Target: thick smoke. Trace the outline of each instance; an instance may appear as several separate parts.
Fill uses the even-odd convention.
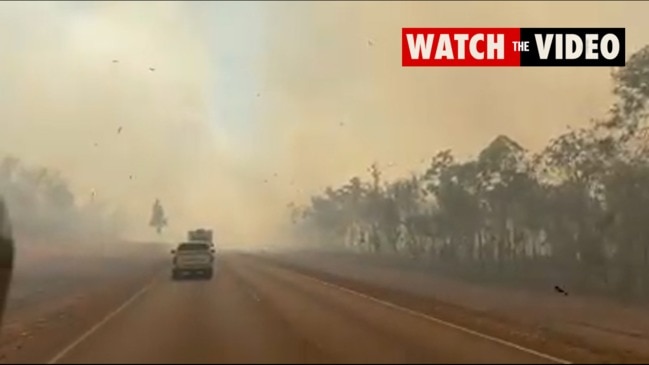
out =
[[[0,154],[12,154],[29,163],[62,171],[78,204],[88,203],[92,191],[113,210],[120,207],[133,237],[153,234],[147,224],[152,202],[159,197],[169,215],[170,228],[174,237],[195,226],[213,226],[220,238],[234,242],[257,242],[271,239],[288,220],[288,202],[302,202],[325,186],[338,184],[363,171],[375,160],[385,165],[387,175],[404,175],[438,150],[451,147],[461,155],[469,155],[503,132],[530,148],[538,148],[569,125],[583,124],[602,114],[610,103],[610,77],[606,69],[403,69],[400,64],[400,28],[406,26],[627,26],[628,53],[645,44],[644,3],[545,3],[341,2],[229,3],[119,2],[53,3],[12,3],[2,4],[0,42],[3,53],[0,96],[2,126]]]
[[[420,159],[439,149],[451,148],[464,155],[473,153],[496,135],[506,133],[527,146],[538,148],[569,125],[587,123],[590,117],[600,116],[610,104],[610,79],[608,69],[561,68],[527,69],[440,68],[407,69],[400,66],[401,27],[410,26],[450,27],[587,26],[627,26],[629,52],[641,46],[640,20],[636,15],[645,4],[580,3],[442,2],[342,2],[330,3],[272,4],[274,26],[269,32],[270,51],[264,63],[267,86],[277,96],[269,107],[265,125],[277,138],[272,140],[285,167],[310,181],[311,185],[347,179],[349,175],[365,169],[372,161],[395,162],[399,174],[416,166]]]
[[[0,106],[3,116],[3,130],[0,141],[4,154],[14,154],[31,165],[38,165],[59,170],[69,181],[77,203],[82,205],[94,200],[105,202],[111,210],[122,208],[135,231],[146,232],[150,206],[156,196],[161,196],[171,212],[181,215],[186,211],[185,197],[193,188],[193,175],[210,165],[205,159],[214,143],[209,126],[209,91],[212,75],[201,33],[191,20],[192,9],[173,3],[102,3],[27,3],[3,5],[1,32],[4,66],[0,72],[3,85]],[[17,220],[31,219],[18,213]],[[21,207],[9,207],[19,211]]]
[[[14,227],[15,234],[22,238],[42,240],[48,239],[72,239],[84,237],[91,237],[116,238],[124,227],[118,211],[109,209],[99,201],[92,200],[85,203],[77,202],[66,180],[61,177],[59,173],[42,167],[26,166],[19,159],[9,156],[0,161],[0,202],[3,210],[0,221],[4,228],[3,235],[7,234],[6,227]],[[8,211],[7,206],[11,206],[11,212]]]
[[[638,3],[506,2],[310,2],[306,3],[273,3],[268,5],[274,27],[268,29],[268,51],[262,64],[265,87],[268,91],[264,113],[263,126],[271,156],[284,174],[299,181],[304,193],[285,184],[282,191],[303,201],[329,184],[336,186],[359,174],[368,179],[367,167],[377,160],[388,178],[407,176],[410,171],[423,169],[435,151],[451,148],[461,157],[469,157],[499,134],[506,134],[529,148],[542,148],[550,138],[563,132],[567,125],[578,126],[604,114],[611,103],[610,69],[562,68],[527,69],[511,68],[438,68],[407,69],[401,67],[401,27],[542,27],[627,26],[627,49],[629,54],[645,43],[646,25],[639,15],[648,5]]]

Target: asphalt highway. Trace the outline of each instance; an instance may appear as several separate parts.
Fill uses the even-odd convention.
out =
[[[557,363],[561,360],[427,316],[277,265],[263,259],[241,254],[227,253],[217,258],[215,275],[212,280],[192,280],[172,281],[170,273],[163,272],[117,308],[51,357],[50,363],[369,363]]]

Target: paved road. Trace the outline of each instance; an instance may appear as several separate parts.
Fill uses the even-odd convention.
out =
[[[412,313],[342,289],[253,257],[236,254],[224,254],[220,259],[215,277],[210,281],[172,281],[165,275],[155,280],[126,303],[53,358],[51,362],[68,363],[322,363],[342,362],[361,363],[468,363],[553,363],[552,359],[450,327]]]

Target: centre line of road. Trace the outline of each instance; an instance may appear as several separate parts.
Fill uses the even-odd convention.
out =
[[[126,308],[150,289],[157,281],[157,277],[150,282],[134,294],[117,308],[108,314],[100,321],[90,328],[74,341],[55,355],[52,359],[47,362],[47,364],[55,364],[69,353],[80,344]]]
[[[347,293],[405,313],[428,321],[443,325],[460,331],[469,334],[527,353],[559,364],[573,364],[569,361],[528,348],[522,346],[506,340],[489,335],[466,328],[423,313],[412,310],[384,300],[347,288],[292,270],[289,270],[293,273],[304,278],[328,287],[336,289]]]

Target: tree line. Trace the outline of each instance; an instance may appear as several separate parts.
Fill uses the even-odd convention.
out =
[[[88,193],[88,197],[85,202],[80,202],[73,192],[66,180],[56,171],[43,167],[38,166],[34,167],[28,166],[19,159],[13,156],[6,156],[0,160],[0,192],[6,203],[13,228],[16,234],[38,239],[45,238],[54,238],[77,237],[82,235],[113,236],[120,232],[123,222],[116,212],[94,198],[94,193]]]
[[[383,181],[379,165],[372,165],[366,178],[354,177],[346,184],[337,188],[329,187],[305,206],[291,206],[291,218],[301,240],[312,244],[366,252],[398,254],[425,262],[427,266],[482,280],[510,281],[528,285],[562,284],[583,292],[602,293],[627,298],[647,298],[649,293],[649,132],[647,124],[647,102],[649,98],[649,45],[631,56],[626,66],[612,71],[615,100],[608,114],[583,128],[571,129],[549,141],[541,151],[532,153],[506,135],[497,136],[472,160],[458,160],[450,149],[435,153],[425,171],[394,181]]]

